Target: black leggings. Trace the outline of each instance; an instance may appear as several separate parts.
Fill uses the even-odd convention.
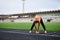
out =
[[[45,32],[46,29],[42,19],[41,20],[40,22],[44,30]],[[31,27],[31,31],[35,25],[35,23],[39,22],[40,21],[34,21]]]

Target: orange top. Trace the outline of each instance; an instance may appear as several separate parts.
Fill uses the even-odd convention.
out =
[[[42,18],[41,16],[35,16],[34,19],[34,21],[39,21],[39,23]]]

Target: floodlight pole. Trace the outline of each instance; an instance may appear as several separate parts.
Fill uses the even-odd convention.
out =
[[[24,13],[24,10],[25,0],[22,0],[22,13]]]

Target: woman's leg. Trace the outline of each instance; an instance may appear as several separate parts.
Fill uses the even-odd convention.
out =
[[[36,22],[34,21],[31,27],[31,32],[33,30],[33,26],[34,27]]]
[[[45,33],[47,33],[45,26],[42,19],[41,20],[41,24],[43,28]]]
[[[36,33],[39,33],[40,22],[36,22],[38,23],[38,27],[37,28]]]
[[[37,30],[36,24],[35,26],[35,30]]]
[[[38,30],[36,31],[39,31],[40,23],[39,21],[38,23]]]
[[[41,24],[44,30],[46,30],[45,26],[42,19],[41,20]]]
[[[36,22],[34,21],[29,32],[30,34],[33,29],[33,27],[34,27]]]

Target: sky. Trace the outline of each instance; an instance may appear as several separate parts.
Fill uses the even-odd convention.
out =
[[[24,3],[24,12],[33,12],[44,11],[48,10],[46,11],[51,10],[60,10],[60,0],[25,0]],[[0,14],[13,14],[22,13],[23,7],[22,8],[23,4],[22,6],[23,2],[22,0],[0,0]]]

